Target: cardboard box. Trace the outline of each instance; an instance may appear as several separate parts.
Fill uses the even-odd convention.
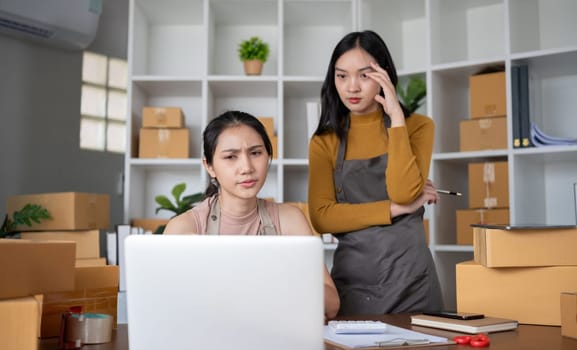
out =
[[[561,295],[561,334],[564,336],[573,338],[577,339],[577,292],[562,292]]]
[[[181,108],[176,107],[144,107],[142,113],[142,128],[184,128],[184,119]]]
[[[74,290],[75,243],[71,242],[35,242],[18,239],[0,239],[0,265],[2,269],[0,275],[0,299],[23,297],[48,292],[57,292]]]
[[[167,219],[142,218],[137,218],[132,220],[131,225],[131,226],[135,227],[139,227],[143,229],[145,230],[143,231],[149,231],[153,233],[161,226],[167,224],[169,220]]]
[[[80,231],[53,231],[31,232],[22,232],[20,238],[33,241],[43,241],[47,240],[60,241],[71,241],[76,243],[76,259],[89,258],[96,258],[100,257],[100,230],[82,230]]]
[[[577,228],[561,229],[506,230],[487,228],[474,228],[474,261],[486,267],[516,267],[577,265]]]
[[[100,258],[84,258],[76,259],[75,262],[75,267],[85,267],[102,266],[106,266],[107,264],[106,258],[102,257],[98,257]]]
[[[521,323],[557,326],[561,325],[561,319],[559,303],[559,296],[561,292],[566,291],[577,290],[577,266],[527,267],[503,268],[488,268],[470,261],[456,264],[456,288],[457,308],[458,312],[471,312],[482,313],[496,317],[515,319]]]
[[[277,159],[278,157],[278,137],[276,136],[272,136],[270,137],[272,148],[273,153],[272,155],[272,159]]]
[[[274,127],[274,118],[272,117],[257,117],[257,118],[263,125],[266,131],[268,136],[272,139],[272,137],[276,135]]]
[[[469,204],[469,208],[509,208],[509,192],[508,169],[508,161],[500,161],[498,162],[469,163],[468,168]]]
[[[497,72],[488,74],[474,75],[469,77],[470,109],[470,118],[474,118],[497,117],[506,116],[507,112],[506,83],[506,77],[505,72]]]
[[[429,239],[430,235],[429,233],[430,231],[429,224],[430,226],[429,221],[428,219],[423,219],[423,222],[425,234],[425,239],[428,246],[429,243]]]
[[[32,296],[19,298],[0,300],[0,349],[13,350],[38,350],[38,329],[40,318],[40,309],[39,302]]]
[[[54,337],[59,335],[61,314],[74,306],[81,306],[84,312],[108,314],[114,318],[113,324],[116,329],[117,305],[119,278],[118,266],[114,265],[109,266],[93,267],[79,267],[75,268],[75,283],[73,291],[62,293],[47,293],[43,295],[41,330],[41,337]]]
[[[140,130],[139,149],[139,158],[189,158],[190,133],[188,128],[173,129],[163,128],[154,129],[150,128],[147,129],[143,128]]]
[[[498,117],[496,118],[488,118],[469,120],[460,120],[460,152],[470,151],[491,150],[507,149],[507,126],[506,117]]]
[[[107,194],[83,193],[79,192],[62,192],[60,193],[50,193],[9,196],[7,200],[7,212],[10,213],[21,210],[27,203],[41,205],[48,210],[52,217],[50,220],[44,220],[39,223],[32,223],[32,226],[20,225],[15,228],[19,231],[44,231],[77,230],[109,229],[110,223],[110,196]]]
[[[457,230],[456,235],[456,244],[461,245],[473,245],[474,239],[473,227],[469,226],[472,224],[508,224],[510,215],[509,209],[468,209],[464,210],[456,210],[456,226]]]

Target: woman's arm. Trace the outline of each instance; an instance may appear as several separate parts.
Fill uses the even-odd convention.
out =
[[[281,234],[286,235],[313,235],[309,224],[305,216],[299,208],[289,204],[279,204],[279,215],[281,230]],[[324,275],[324,294],[325,318],[330,319],[335,317],[340,307],[340,301],[336,287],[325,265],[323,263]]]

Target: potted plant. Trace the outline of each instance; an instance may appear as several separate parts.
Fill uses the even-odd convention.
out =
[[[182,195],[186,189],[186,183],[179,183],[172,188],[171,192],[174,202],[165,195],[159,195],[155,197],[155,202],[160,206],[156,208],[156,213],[162,210],[166,210],[174,213],[173,217],[183,213],[194,207],[194,205],[202,200],[204,196],[204,194],[200,192],[182,197]],[[162,234],[166,225],[163,225],[158,227],[154,234]]]
[[[269,54],[269,45],[256,35],[246,40],[241,41],[238,47],[238,52],[240,60],[243,61],[245,74],[248,75],[261,75],[263,64],[267,61]]]
[[[408,110],[411,114],[415,112],[424,102],[426,95],[426,84],[424,80],[420,77],[416,76],[412,76],[406,84],[404,90],[402,85],[400,84],[397,85],[397,94],[400,100],[403,104]]]
[[[48,210],[41,205],[28,203],[20,210],[13,213],[11,217],[6,213],[2,226],[0,228],[0,238],[4,238],[15,235],[19,233],[15,228],[20,225],[32,226],[32,222],[39,223],[43,220],[52,219],[52,218]]]

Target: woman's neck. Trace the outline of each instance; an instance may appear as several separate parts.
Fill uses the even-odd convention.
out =
[[[220,207],[222,212],[229,216],[238,217],[243,217],[255,211],[257,207],[257,198],[255,197],[250,198],[246,199],[225,195],[220,194],[218,197]]]

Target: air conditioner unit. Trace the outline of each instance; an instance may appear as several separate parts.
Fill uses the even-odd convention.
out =
[[[0,33],[44,43],[53,46],[71,49],[84,49],[93,41],[95,37],[102,8],[102,0],[0,0]]]

